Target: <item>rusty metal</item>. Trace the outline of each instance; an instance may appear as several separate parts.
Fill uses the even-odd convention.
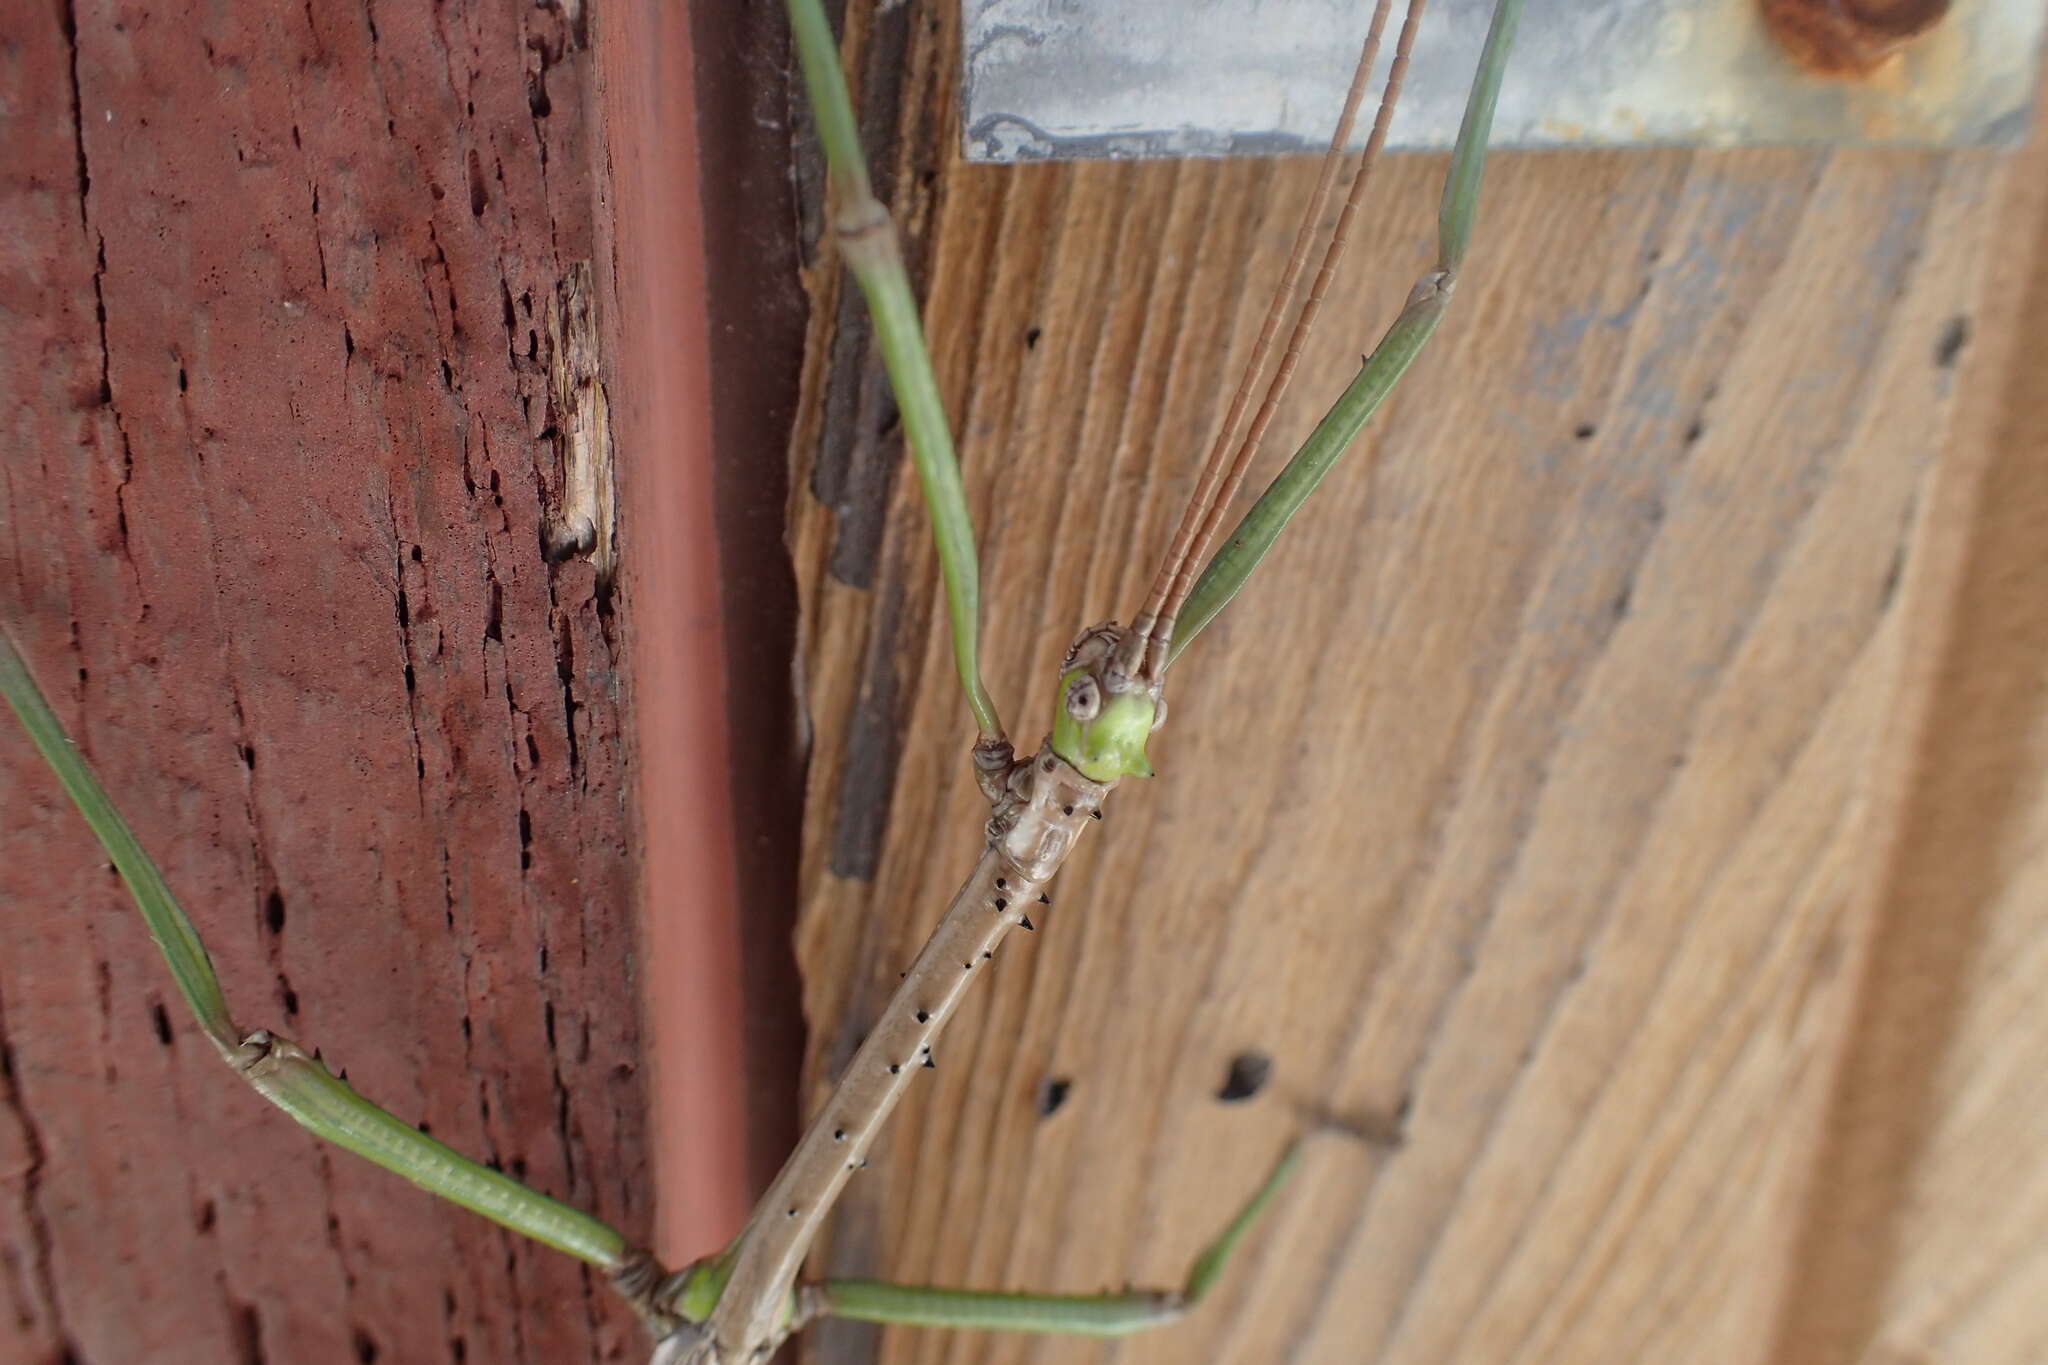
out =
[[[1950,0],[1763,0],[1761,13],[1767,28],[1797,63],[1816,75],[1859,79],[1879,73],[1906,45],[1930,31],[1950,14]]]

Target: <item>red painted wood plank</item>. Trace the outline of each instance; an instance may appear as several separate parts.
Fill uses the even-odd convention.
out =
[[[537,531],[551,478],[542,311],[562,270],[593,251],[591,62],[560,10],[501,1],[447,6],[82,5],[10,7],[0,48],[0,220],[0,413],[0,616],[195,916],[245,1027],[273,1025],[324,1051],[364,1093],[637,1234],[648,1224],[618,626],[585,563],[545,564]],[[240,1087],[199,1042],[116,881],[19,736],[0,727],[0,1034],[0,1357],[32,1361],[598,1360],[636,1355],[635,1328],[582,1271],[316,1144]]]

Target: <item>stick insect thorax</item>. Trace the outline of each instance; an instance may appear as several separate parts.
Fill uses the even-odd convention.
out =
[[[1010,763],[995,786],[983,852],[933,933],[738,1239],[735,1252],[686,1270],[678,1292],[683,1318],[708,1315],[699,1354],[678,1360],[744,1360],[750,1343],[776,1341],[803,1324],[796,1315],[795,1280],[811,1241],[846,1183],[861,1166],[887,1118],[919,1072],[934,1067],[932,1043],[1012,929],[1032,930],[1031,910],[1052,904],[1045,890],[1124,775],[1151,775],[1144,743],[1163,713],[1156,683],[1110,689],[1111,659],[1122,632],[1112,623],[1083,631],[1063,659],[1052,734],[1031,758]]]

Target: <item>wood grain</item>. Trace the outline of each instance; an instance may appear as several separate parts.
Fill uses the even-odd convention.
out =
[[[2048,1029],[2038,1005],[2048,985],[2048,751],[2048,555],[2048,392],[2039,379],[2048,363],[2048,176],[2039,172],[2048,143],[2048,115],[2037,110],[2034,149],[2012,179],[1980,316],[1984,351],[1973,371],[1957,438],[1930,518],[1928,590],[1913,606],[1916,647],[1901,714],[1903,735],[1879,773],[1861,997],[1851,1012],[1785,1293],[1776,1358],[1785,1365],[2030,1362],[2048,1358],[2048,1166],[2040,1158],[2048,1117],[2038,1078],[2048,1057]]]
[[[1182,1326],[1116,1346],[826,1325],[811,1335],[811,1359],[838,1361],[1742,1361],[1768,1356],[1808,1222],[1806,1194],[1844,1047],[1877,922],[1877,778],[1913,738],[1926,621],[1954,591],[1968,521],[1929,518],[1936,488],[1980,471],[1984,427],[1957,421],[2000,241],[2041,224],[2018,209],[1999,237],[2002,187],[2045,164],[2037,147],[2026,171],[1993,152],[1644,151],[1499,157],[1464,281],[1439,339],[1273,560],[1176,671],[1156,781],[1122,793],[1056,888],[1044,932],[1001,955],[843,1206],[821,1269],[911,1281],[1077,1291],[1177,1279],[1289,1135],[1320,1129],[1297,1187],[1213,1303]],[[947,7],[852,7],[848,26],[884,187],[925,274],[927,317],[984,547],[985,668],[1022,744],[1037,739],[1060,651],[1079,626],[1132,609],[1223,402],[1314,170],[1301,163],[968,167],[954,162]],[[812,747],[800,932],[813,1099],[857,1043],[972,858],[982,814],[964,756],[971,733],[948,672],[931,551],[871,354],[830,260],[819,260],[792,512]],[[1440,158],[1388,162],[1299,394],[1334,393],[1430,259]],[[1953,1360],[2017,1360],[2039,1218],[2011,1211],[1980,1309],[1903,1286],[1880,1306],[1909,1332],[1951,1310],[1983,1337]],[[1955,1022],[1956,1044],[2013,1027],[2017,982]],[[1235,1058],[1268,1057],[1272,1079],[1252,1098],[1221,1100]],[[2008,1059],[1944,1075],[1942,1095],[1991,1094]],[[1315,417],[1304,400],[1275,433],[1286,448]],[[1971,1133],[2009,1144],[2018,1110]]]
[[[396,1114],[638,1234],[647,1227],[623,714],[615,626],[586,561],[544,562],[539,528],[554,481],[543,316],[556,281],[594,248],[588,48],[561,9],[513,3],[376,6],[10,4],[0,20],[0,328],[0,413],[0,619],[193,915],[241,1022],[287,1030]],[[585,1272],[313,1140],[240,1085],[196,1035],[118,881],[14,724],[0,724],[0,1359],[46,1365],[605,1360],[637,1353],[637,1326]]]

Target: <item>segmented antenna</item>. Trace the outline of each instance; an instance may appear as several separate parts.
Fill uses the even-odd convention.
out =
[[[1401,91],[1425,0],[1409,0],[1369,137],[1321,263],[1249,430],[1238,436],[1252,390],[1269,357],[1280,318],[1292,300],[1336,178],[1382,37],[1392,0],[1377,0],[1352,83],[1288,262],[1237,391],[1141,611],[1119,647],[1116,663],[1125,674],[1157,682],[1169,660],[1177,615],[1191,590],[1200,564],[1244,478],[1297,367],[1300,355],[1346,248],[1351,229]]]

